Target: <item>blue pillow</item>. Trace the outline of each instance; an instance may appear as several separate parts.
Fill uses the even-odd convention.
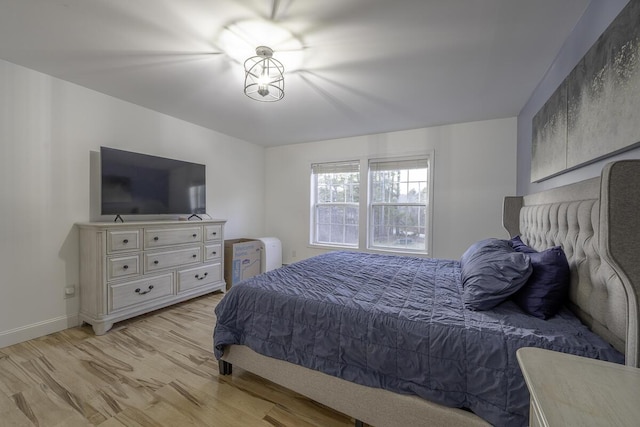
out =
[[[461,266],[463,266],[471,256],[474,252],[475,253],[477,249],[484,245],[487,241],[492,239],[486,239],[473,243],[463,254],[460,260]]]
[[[474,310],[488,310],[498,305],[520,289],[526,282],[532,271],[531,263],[528,254],[516,252],[509,241],[497,239],[487,239],[473,245],[475,249],[468,255],[465,251],[466,256],[462,264],[463,302],[465,307]]]
[[[510,241],[511,241],[512,246],[516,251],[526,253],[536,253],[537,251],[524,243],[519,235],[513,237]]]
[[[512,298],[521,309],[531,315],[545,320],[555,315],[567,300],[570,282],[570,269],[564,252],[560,246],[556,246],[541,252],[527,253],[531,260],[533,271],[527,282]]]

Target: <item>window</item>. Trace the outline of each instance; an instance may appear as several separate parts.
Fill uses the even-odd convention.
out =
[[[429,226],[431,171],[430,162],[431,156],[424,155],[419,157],[392,159],[359,160],[327,163],[316,163],[311,165],[311,244],[376,250],[427,254],[429,250],[430,230]]]
[[[359,241],[359,215],[360,165],[359,161],[312,164],[312,193],[313,197],[312,218],[312,244],[358,247]]]
[[[428,172],[429,162],[427,158],[406,160],[373,160],[369,162],[369,248],[422,252],[427,252],[427,221],[429,193],[428,184]]]

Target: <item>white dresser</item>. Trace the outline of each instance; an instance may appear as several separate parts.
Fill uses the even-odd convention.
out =
[[[517,351],[517,358],[530,393],[530,427],[566,427],[570,426],[583,427],[636,426],[640,425],[640,369],[636,368],[568,354],[536,348],[522,348]]]
[[[224,220],[205,220],[201,221],[146,221],[122,223],[94,222],[76,224],[80,230],[80,320],[90,324],[97,335],[105,334],[116,322],[201,295],[215,291],[225,291],[226,287],[223,277],[223,261]]]

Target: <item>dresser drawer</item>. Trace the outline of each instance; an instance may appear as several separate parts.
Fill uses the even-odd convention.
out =
[[[147,253],[144,254],[144,263],[145,273],[156,271],[169,268],[201,262],[202,258],[202,250],[201,246],[195,246],[176,250],[170,250],[157,252]]]
[[[183,270],[178,273],[178,293],[186,291],[190,289],[216,282],[220,282],[222,278],[222,269],[220,263],[216,263],[186,270]]]
[[[152,277],[110,286],[110,312],[137,305],[143,304],[158,298],[172,295],[172,274]]]
[[[222,255],[222,245],[223,244],[220,243],[216,244],[210,244],[205,246],[205,261],[210,261],[218,259],[220,259]]]
[[[140,230],[107,230],[107,252],[110,253],[137,250],[141,249],[140,242]]]
[[[202,226],[196,226],[192,227],[166,228],[150,228],[144,230],[144,241],[145,249],[162,247],[166,246],[182,244],[187,244],[202,241],[202,234],[203,230]]]
[[[218,224],[214,225],[209,225],[205,226],[205,232],[206,236],[205,239],[206,241],[221,240],[222,238],[222,225]]]
[[[140,257],[139,253],[134,255],[120,256],[111,257],[107,259],[107,276],[108,280],[134,276],[141,273],[140,264]]]

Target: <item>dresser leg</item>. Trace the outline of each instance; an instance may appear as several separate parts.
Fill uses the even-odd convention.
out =
[[[93,332],[94,330],[95,335],[103,335],[111,329],[113,325],[113,323],[101,323],[97,324],[93,324],[92,326]]]

